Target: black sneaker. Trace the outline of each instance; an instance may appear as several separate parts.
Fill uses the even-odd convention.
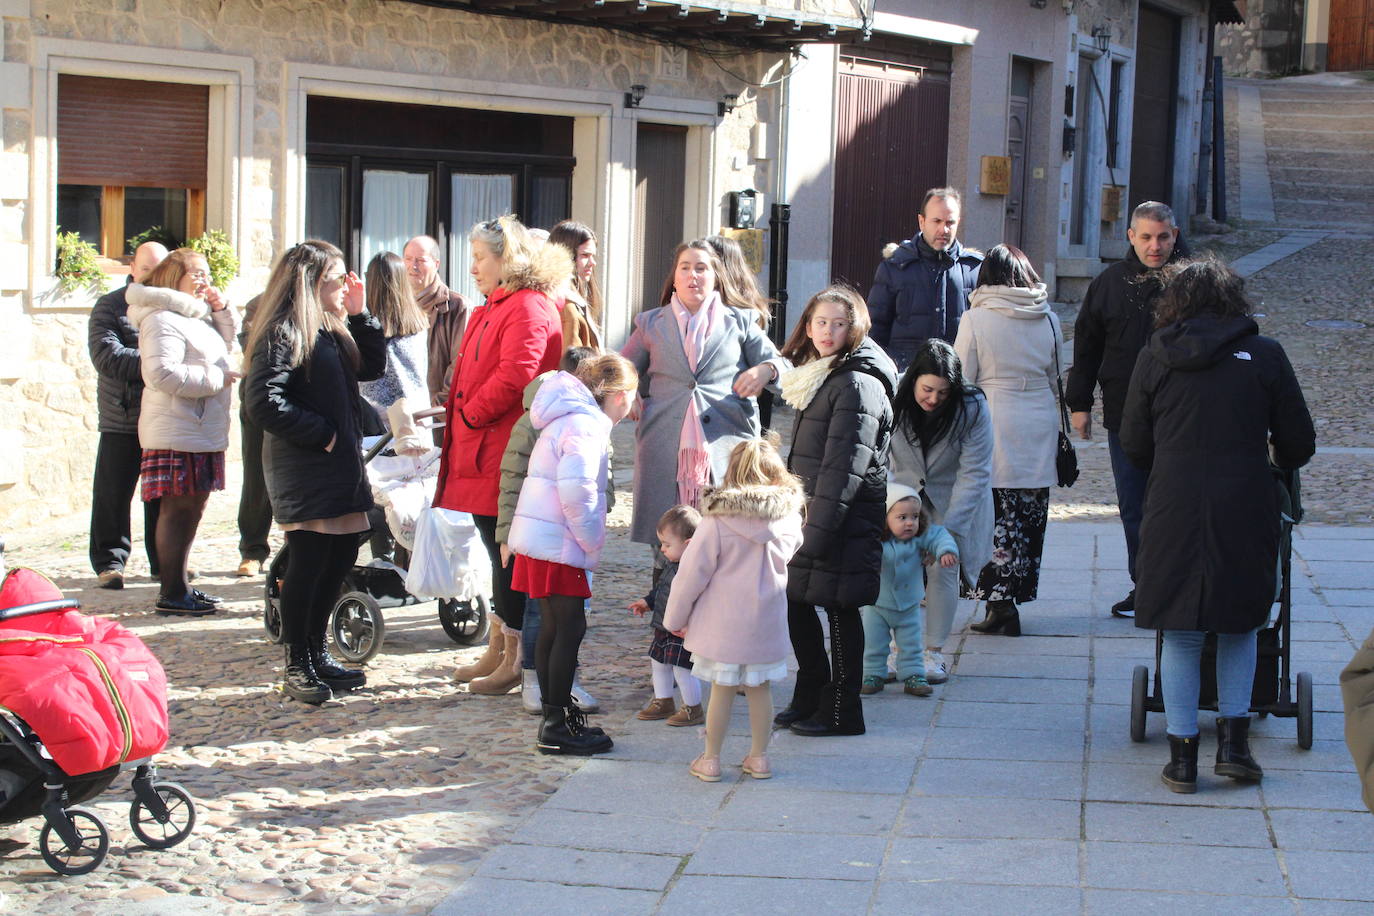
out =
[[[1135,591],[1134,587],[1127,596],[1111,606],[1111,613],[1114,617],[1130,619],[1135,617]]]
[[[216,605],[222,604],[225,600],[220,596],[207,594],[199,589],[191,588],[191,595],[199,601]]]
[[[174,599],[164,596],[160,596],[156,604],[156,610],[159,615],[168,616],[204,616],[215,613],[218,609],[215,604],[201,600],[193,594],[189,594],[180,599]]]

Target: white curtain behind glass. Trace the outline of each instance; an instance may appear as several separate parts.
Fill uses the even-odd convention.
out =
[[[470,260],[468,233],[474,224],[495,218],[513,210],[514,177],[507,174],[466,174],[452,173],[451,178],[452,203],[448,259],[448,285],[476,304],[481,304],[482,298],[469,272]]]
[[[361,262],[351,267],[361,274],[373,256],[384,250],[402,254],[405,243],[411,238],[427,231],[426,215],[429,196],[429,174],[382,170],[365,170],[363,180]]]

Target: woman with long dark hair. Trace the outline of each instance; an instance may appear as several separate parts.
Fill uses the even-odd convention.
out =
[[[978,575],[977,591],[986,601],[986,617],[969,628],[976,632],[1019,637],[1021,631],[1018,604],[1035,600],[1049,508],[1049,488],[1057,482],[1056,461],[1060,416],[1057,403],[1059,352],[1063,340],[1058,318],[1048,306],[1046,288],[1023,252],[1013,246],[998,245],[986,253],[954,344],[967,379],[985,392],[994,433],[991,479],[995,516],[992,558]]]
[[[385,339],[379,322],[366,312],[363,282],[346,269],[341,250],[326,241],[310,240],[290,248],[276,263],[259,307],[247,347],[251,357],[245,394],[247,413],[264,431],[263,466],[273,512],[287,539],[287,570],[281,588],[281,617],[286,656],[284,692],[303,703],[319,704],[365,683],[364,672],[342,668],[328,650],[326,627],[343,580],[357,558],[361,534],[370,529],[367,513],[373,506],[360,451],[363,407],[357,383],[381,377],[385,367]]]
[[[383,251],[374,256],[367,266],[365,287],[367,310],[380,323],[386,342],[386,367],[381,378],[360,384],[361,395],[378,413],[383,424],[390,428],[386,410],[403,397],[416,411],[428,407],[428,322],[412,291],[402,257],[393,252]]]
[[[896,385],[897,369],[885,352],[868,337],[870,321],[864,298],[848,287],[832,286],[812,296],[781,353],[796,367],[784,373],[781,384],[784,401],[798,411],[787,468],[802,480],[807,505],[802,545],[788,565],[788,626],[798,670],[792,701],[774,720],[801,736],[856,735],[865,731],[861,700],[864,640],[860,608],[878,600],[882,559],[881,535],[885,527],[888,451],[894,423],[890,400]],[[829,659],[816,608],[825,610],[830,634]]]
[[[931,523],[943,525],[953,536],[959,548],[960,566],[931,568],[927,582],[925,632],[927,681],[932,685],[945,682],[949,669],[942,650],[951,630],[962,583],[967,589],[991,557],[994,513],[991,485],[993,430],[987,401],[982,391],[965,379],[961,360],[951,345],[933,337],[918,348],[898,387],[893,403],[896,429],[892,438],[890,458],[892,479],[920,491]]]
[[[1161,776],[1172,792],[1195,793],[1199,737],[1198,708],[1202,649],[1207,632],[1216,633],[1217,749],[1214,773],[1242,781],[1259,781],[1263,774],[1248,745],[1249,712],[1256,665],[1256,636],[1275,602],[1281,526],[1279,493],[1270,465],[1291,470],[1305,465],[1315,451],[1315,432],[1298,380],[1281,345],[1259,334],[1240,278],[1220,260],[1211,257],[1165,266],[1161,276],[1165,288],[1156,304],[1156,330],[1141,353],[1129,384],[1119,435],[1130,461],[1149,474],[1137,561],[1136,627],[1163,631],[1160,677],[1171,757]]]
[[[569,284],[561,291],[564,303],[560,316],[565,350],[574,347],[600,348],[602,336],[600,326],[603,308],[601,292],[596,277],[598,250],[597,238],[591,228],[576,220],[564,220],[553,227],[549,234],[548,242],[566,249],[572,261],[572,272]]]

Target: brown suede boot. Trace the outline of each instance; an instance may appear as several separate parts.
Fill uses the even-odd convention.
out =
[[[693,726],[704,724],[705,716],[701,704],[695,705],[684,705],[668,718],[665,724],[676,727]]]
[[[471,681],[469,685],[470,692],[481,695],[503,695],[520,686],[522,680],[521,651],[521,633],[503,628],[504,649],[500,665],[490,675]]]
[[[504,643],[502,625],[500,619],[492,615],[490,621],[489,639],[486,650],[475,662],[456,668],[453,678],[456,682],[464,683],[479,677],[485,677],[497,669],[502,659]]]
[[[675,713],[676,709],[673,698],[653,698],[637,715],[638,720],[651,721],[666,719]]]

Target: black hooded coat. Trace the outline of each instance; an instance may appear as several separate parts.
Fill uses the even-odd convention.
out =
[[[1136,466],[1149,472],[1137,560],[1136,627],[1242,633],[1264,624],[1275,598],[1280,536],[1280,493],[1270,465],[1295,469],[1305,464],[1316,450],[1313,424],[1291,364],[1278,342],[1258,335],[1258,325],[1250,318],[1199,316],[1157,330],[1139,356],[1126,397],[1120,433],[1123,448]]]

